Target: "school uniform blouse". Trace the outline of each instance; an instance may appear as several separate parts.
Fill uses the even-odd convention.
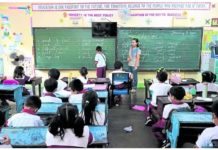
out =
[[[70,95],[69,99],[69,103],[82,103],[83,94],[74,94]]]
[[[89,128],[88,126],[84,126],[83,135],[82,137],[77,137],[72,129],[65,129],[65,134],[62,140],[60,136],[55,136],[48,131],[47,130],[46,137],[46,142],[45,142],[48,147],[72,147],[85,148],[93,141],[93,137],[89,130]]]
[[[87,84],[88,80],[88,78],[85,79],[83,76],[81,76],[76,79],[79,79],[83,84]]]
[[[27,109],[23,109],[22,112],[14,115],[7,121],[7,126],[12,127],[35,127],[44,126],[44,124],[40,117],[36,115],[35,116],[35,112],[31,112],[33,111]]]
[[[40,97],[42,103],[51,103],[49,102],[54,103],[62,103],[62,100],[61,99],[56,97],[53,93],[44,93],[46,94],[42,97]]]

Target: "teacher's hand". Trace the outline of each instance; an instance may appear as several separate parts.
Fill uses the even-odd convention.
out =
[[[131,61],[131,58],[128,57],[127,60],[128,62]]]
[[[136,70],[139,68],[136,66],[133,68]]]

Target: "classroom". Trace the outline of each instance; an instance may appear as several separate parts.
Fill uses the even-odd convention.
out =
[[[63,0],[26,0],[4,1],[0,0],[0,148],[218,148],[218,0],[175,0],[171,1],[161,0],[150,1],[146,0],[81,0],[77,1]]]

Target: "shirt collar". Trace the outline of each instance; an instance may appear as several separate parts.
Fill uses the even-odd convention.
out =
[[[43,95],[48,96],[57,97],[52,93],[50,93],[48,92]]]
[[[23,112],[34,115],[37,113],[31,109],[27,108],[23,108],[22,111]]]

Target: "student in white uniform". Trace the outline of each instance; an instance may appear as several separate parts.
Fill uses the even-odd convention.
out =
[[[81,103],[82,101],[82,99],[83,93],[81,93],[83,90],[83,84],[79,79],[75,79],[70,83],[71,93],[71,94],[69,98],[69,103]]]
[[[99,101],[97,93],[94,91],[89,91],[85,93],[84,92],[82,106],[82,111],[81,115],[84,120],[86,125],[104,125],[105,123],[105,112],[102,112],[96,111],[96,106],[98,105]]]
[[[67,87],[67,83],[66,83],[63,81],[59,79],[60,75],[60,71],[58,69],[52,68],[54,69],[50,69],[48,73],[48,76],[51,78],[53,78],[57,80],[58,84],[57,90],[55,91],[60,91],[65,89]]]
[[[57,103],[62,103],[62,100],[61,99],[56,97],[54,93],[56,91],[58,84],[58,83],[55,79],[51,78],[48,79],[44,81],[44,86],[46,90],[46,93],[44,93],[44,96],[40,98],[42,103],[46,103],[50,102]]]
[[[80,74],[81,76],[76,79],[79,79],[83,84],[87,84],[89,80],[87,76],[88,75],[88,71],[86,67],[82,67],[80,70]]]
[[[40,109],[41,105],[41,101],[39,97],[37,96],[30,96],[26,99],[24,107],[21,113],[18,113],[14,115],[8,120],[7,125],[7,126],[12,127],[35,127],[44,126],[44,124],[40,117],[36,115],[37,111]]]
[[[85,126],[83,119],[79,116],[77,107],[69,103],[65,104],[64,104],[58,108],[57,114],[54,117],[48,128],[47,134],[46,135],[46,139],[45,144],[46,142],[47,147],[52,148],[73,148],[71,147],[78,148],[85,148],[90,144],[92,143],[93,139],[93,137],[89,130],[89,126]]]
[[[10,139],[7,135],[3,135],[5,136],[0,137],[0,148],[12,148],[10,144]],[[0,111],[0,130],[1,132],[1,128],[5,125],[5,114],[4,113]]]
[[[152,109],[157,109],[157,96],[160,96],[167,95],[167,94],[172,86],[168,83],[165,83],[168,77],[168,74],[164,71],[159,71],[156,76],[157,80],[158,78],[158,83],[153,83],[150,87],[149,89],[152,93],[152,97],[151,104],[147,107],[149,107],[148,112],[149,114],[145,122],[145,125],[148,126],[152,125],[152,123],[154,123],[151,117],[151,113]]]
[[[208,87],[208,92],[217,92],[218,94],[218,85],[214,83],[216,80],[216,75],[213,73],[209,71],[206,71],[202,73],[202,83],[200,83],[196,84],[197,93],[198,92],[202,92],[204,89],[206,83]]]
[[[162,144],[162,143],[165,139],[165,135],[163,135],[162,131],[165,127],[166,123],[166,121],[169,117],[170,113],[174,110],[183,109],[185,111],[190,111],[190,108],[188,104],[183,102],[182,101],[185,95],[185,91],[183,87],[175,86],[173,87],[171,87],[169,93],[168,97],[172,104],[169,104],[165,105],[162,116],[162,118],[161,118],[152,126],[152,130],[160,145]]]
[[[163,71],[166,72],[165,68],[162,67],[157,70],[157,74],[159,73],[160,71]],[[157,77],[154,78],[154,79],[152,79],[152,83],[159,83],[159,80],[157,79]],[[169,79],[166,80],[165,83],[169,84]],[[157,75],[156,75],[157,76]]]

